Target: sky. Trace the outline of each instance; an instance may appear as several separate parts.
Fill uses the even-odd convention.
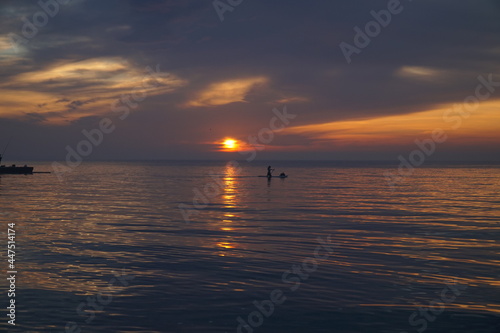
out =
[[[70,150],[88,160],[238,159],[248,157],[253,150],[260,159],[373,160],[397,160],[399,156],[409,157],[414,150],[422,150],[429,160],[500,161],[500,0],[343,1],[245,0],[41,0],[0,0],[0,150],[11,140],[3,160],[64,160]]]

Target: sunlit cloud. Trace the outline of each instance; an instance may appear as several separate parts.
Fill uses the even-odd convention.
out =
[[[0,94],[3,98],[0,101],[0,116],[4,117],[13,118],[28,111],[28,110],[35,111],[40,108],[39,105],[43,105],[50,102],[56,98],[53,94],[26,90],[18,90],[0,89]]]
[[[452,135],[454,145],[469,141],[489,143],[494,142],[500,142],[500,114],[498,110],[500,106],[500,100],[484,103],[468,117],[461,116],[458,110],[450,113],[445,118],[445,112],[454,109],[454,105],[444,105],[432,110],[403,115],[390,116],[324,123],[286,128],[282,133],[300,135],[309,139],[321,141],[328,144],[344,146],[368,146],[391,145],[397,146],[407,144],[418,138],[430,136],[434,129],[442,129]],[[456,126],[460,120],[460,126]]]
[[[276,103],[283,104],[288,104],[301,103],[308,102],[309,100],[308,98],[299,96],[290,96],[292,97],[287,97],[277,100]]]
[[[186,103],[186,106],[191,107],[216,106],[239,102],[245,102],[245,98],[250,91],[257,86],[268,82],[267,77],[254,77],[250,78],[238,79],[214,83],[210,85],[205,89],[197,94],[195,98]]]
[[[28,84],[39,83],[47,83],[59,85],[64,85],[70,82],[74,82],[78,80],[96,80],[96,81],[110,78],[109,73],[112,73],[127,69],[127,64],[119,58],[98,58],[77,62],[57,63],[48,68],[38,71],[20,74],[12,79],[14,83]]]
[[[119,57],[110,57],[106,58],[94,58],[76,62],[64,61],[58,61],[40,70],[22,73],[11,78],[9,82],[0,86],[0,92],[4,97],[0,103],[0,116],[12,118],[22,118],[27,114],[37,114],[44,115],[43,121],[54,124],[64,124],[82,117],[103,115],[109,113],[111,103],[125,94],[133,93],[150,96],[172,92],[188,83],[186,81],[170,73],[152,71],[153,75],[144,69],[133,65]]]
[[[403,66],[396,72],[396,76],[413,79],[426,80],[430,80],[443,77],[446,73],[445,71],[427,67],[409,66]]]
[[[13,47],[12,46],[8,37],[9,36],[0,36],[0,52],[6,52],[4,51],[9,50]]]
[[[0,60],[2,67],[9,66],[13,65],[26,56],[27,50],[24,46],[20,45],[16,47],[11,43],[11,39],[6,35],[0,35]]]

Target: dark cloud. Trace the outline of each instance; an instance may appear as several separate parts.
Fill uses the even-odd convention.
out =
[[[42,115],[44,114],[36,113],[25,113],[25,118],[27,122],[36,123],[42,122],[46,120],[46,116]]]
[[[90,104],[94,102],[99,99],[94,98],[93,99],[85,100],[86,101],[79,100],[75,100],[66,105],[69,109],[71,111],[78,109],[78,108],[87,104]]]

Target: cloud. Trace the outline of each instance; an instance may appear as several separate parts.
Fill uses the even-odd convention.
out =
[[[238,102],[245,102],[245,98],[250,91],[257,86],[267,83],[268,79],[265,77],[253,77],[251,78],[235,79],[211,84],[206,88],[200,92],[198,92],[194,98],[186,103],[186,106],[191,107],[218,106]]]
[[[106,58],[94,58],[76,62],[68,61],[57,61],[39,70],[22,73],[12,77],[9,82],[0,85],[0,90],[6,97],[0,100],[0,105],[4,106],[0,115],[10,117],[22,117],[28,113],[32,114],[37,113],[46,114],[43,120],[48,123],[63,124],[79,118],[105,114],[110,112],[110,104],[124,94],[135,93],[139,95],[146,94],[150,96],[169,93],[185,85],[186,81],[172,74],[159,72],[160,73],[149,72],[145,69],[141,69],[120,57],[110,57]],[[43,108],[36,107],[43,104]]]
[[[498,111],[500,100],[484,102],[478,109],[466,117],[464,111],[456,108],[456,104],[442,105],[434,109],[409,114],[360,119],[313,124],[286,128],[282,133],[286,135],[299,135],[314,141],[320,141],[327,144],[350,146],[370,146],[391,145],[395,147],[407,144],[418,138],[422,139],[430,137],[434,129],[442,129],[453,137],[453,144],[458,145],[471,140],[478,142],[500,141],[500,134],[499,130],[500,118]],[[460,124],[458,128],[453,127]]]
[[[276,101],[276,103],[283,104],[287,104],[302,103],[309,102],[309,99],[305,97],[297,96],[292,96],[288,97],[285,97],[280,99]]]
[[[38,113],[26,113],[24,119],[28,121],[28,122],[39,123],[47,121],[46,116]]]
[[[403,78],[407,78],[421,80],[430,81],[438,79],[443,77],[446,75],[446,71],[427,67],[411,66],[403,66],[397,70],[396,75]]]
[[[123,33],[128,32],[131,30],[131,26],[129,25],[118,25],[107,28],[106,31],[108,33]]]
[[[0,54],[6,52],[7,50],[11,50],[12,46],[12,45],[8,36],[6,35],[0,35]]]

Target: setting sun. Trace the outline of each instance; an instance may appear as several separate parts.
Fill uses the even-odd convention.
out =
[[[237,142],[238,141],[231,139],[226,139],[223,143],[224,150],[225,149],[229,150],[233,150],[238,147]]]

